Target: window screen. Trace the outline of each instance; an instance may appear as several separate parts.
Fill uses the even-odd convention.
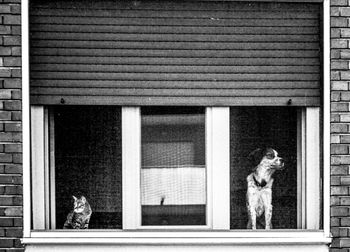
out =
[[[297,205],[298,200],[297,189],[297,170],[297,108],[267,107],[232,107],[230,111],[230,155],[231,159],[230,164],[230,186],[231,210],[230,225],[231,229],[246,229],[249,217],[247,211],[247,200],[246,196],[247,188],[247,176],[253,172],[253,166],[249,159],[249,154],[258,148],[264,148],[269,147],[275,149],[284,160],[285,166],[283,170],[277,171],[273,174],[272,199],[273,212],[272,217],[272,225],[273,229],[296,229],[298,216]],[[264,228],[264,215],[258,219],[258,228]]]
[[[89,225],[89,229],[111,228],[116,229],[122,227],[122,190],[121,155],[121,113],[120,108],[112,107],[89,107],[63,107],[55,108],[54,112],[55,134],[55,181],[56,228],[61,229],[66,221],[68,214],[73,208],[73,204],[72,195],[78,197],[83,195],[91,206],[92,212]]]
[[[142,126],[141,131],[142,164],[141,171],[141,194],[142,216],[142,225],[206,225],[206,177],[205,154],[205,118],[204,109],[190,108],[153,108],[151,107],[142,109],[141,122]]]

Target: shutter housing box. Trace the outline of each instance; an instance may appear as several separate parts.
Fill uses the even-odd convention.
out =
[[[106,105],[149,105],[254,106],[281,106],[285,105],[302,106],[320,106],[321,80],[321,45],[320,40],[321,4],[313,3],[299,3],[172,1],[42,1],[32,0],[30,8],[30,52],[31,104],[50,105],[58,104],[81,105],[93,104]]]

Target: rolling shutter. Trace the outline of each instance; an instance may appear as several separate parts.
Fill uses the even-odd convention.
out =
[[[320,5],[307,3],[224,2],[178,1],[39,1],[33,0],[30,9],[31,54],[30,52],[31,104],[102,104],[125,105],[197,105],[210,106],[251,105],[276,105],[319,106],[321,83]]]

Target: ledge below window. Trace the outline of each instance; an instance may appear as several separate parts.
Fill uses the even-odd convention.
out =
[[[106,245],[110,244],[121,245],[325,245],[331,243],[331,238],[326,236],[323,231],[286,231],[276,230],[265,232],[267,231],[211,231],[209,232],[191,231],[104,231],[86,230],[88,231],[35,231],[31,232],[31,237],[21,239],[23,243],[29,245],[62,244],[99,245],[97,244]]]

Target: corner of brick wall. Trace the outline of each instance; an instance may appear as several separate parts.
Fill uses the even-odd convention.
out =
[[[21,0],[0,0],[0,252],[5,251],[24,251],[23,247],[20,241],[23,232],[22,205],[22,146],[21,99],[21,4]]]
[[[344,251],[350,251],[350,62],[350,0],[331,0],[331,96],[331,231],[333,236],[333,240],[330,251],[335,252]]]

